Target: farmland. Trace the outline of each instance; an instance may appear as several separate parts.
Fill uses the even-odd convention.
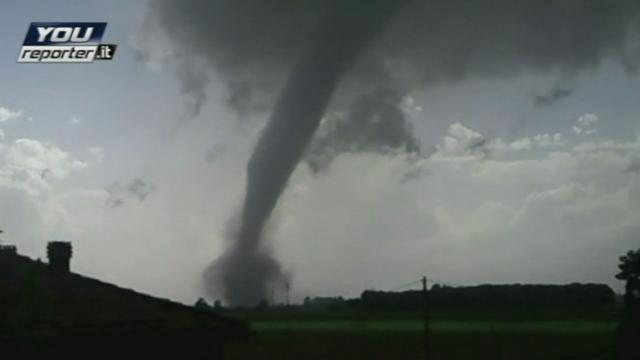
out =
[[[613,359],[617,311],[613,308],[596,309],[553,309],[515,310],[511,309],[439,310],[433,312],[430,323],[432,359]],[[396,313],[375,313],[360,311],[302,311],[294,309],[232,311],[228,315],[247,320],[256,334],[251,340],[231,345],[226,356],[230,359],[422,359],[425,345],[422,314],[418,312]]]

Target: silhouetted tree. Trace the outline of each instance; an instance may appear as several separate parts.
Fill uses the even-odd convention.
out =
[[[310,297],[305,297],[302,305],[303,307],[319,309],[330,309],[335,310],[341,307],[345,303],[345,299],[341,296],[337,297]]]
[[[199,298],[196,302],[194,306],[194,307],[199,309],[210,310],[211,308],[211,307],[204,298]]]
[[[625,255],[620,258],[620,263],[618,266],[620,271],[616,276],[617,279],[625,281],[625,293],[624,297],[627,308],[628,314],[637,320],[640,316],[638,313],[640,312],[640,249],[634,251],[630,251]]]
[[[616,276],[617,279],[625,281],[625,296],[624,296],[626,308],[624,313],[624,317],[618,329],[618,353],[617,358],[622,359],[637,359],[636,355],[640,352],[637,344],[640,337],[640,249],[634,251],[630,251],[625,255],[620,257],[619,272]]]
[[[603,284],[581,284],[575,283],[564,285],[525,285],[521,284],[501,285],[484,285],[465,287],[433,286],[430,291],[430,304],[434,307],[598,307],[614,305],[615,295],[611,288]],[[368,290],[362,293],[358,304],[365,308],[377,310],[420,310],[422,306],[422,291],[413,290],[398,292],[385,292]]]
[[[268,308],[269,306],[269,305],[266,299],[261,299],[257,305],[257,308],[263,310]]]
[[[217,298],[214,302],[214,309],[219,310],[223,308],[222,301],[218,299]]]

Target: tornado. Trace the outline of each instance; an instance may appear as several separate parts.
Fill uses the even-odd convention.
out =
[[[620,0],[613,5],[599,0],[292,0],[154,0],[150,6],[150,14],[143,29],[148,45],[139,58],[171,59],[176,63],[184,97],[194,104],[194,117],[206,98],[207,87],[214,75],[225,87],[224,101],[241,119],[271,113],[247,165],[246,193],[238,213],[229,223],[226,251],[204,271],[204,285],[211,298],[223,297],[229,305],[252,306],[269,297],[272,287],[288,280],[269,248],[269,221],[290,176],[300,161],[306,161],[313,172],[328,171],[330,162],[340,154],[353,151],[383,153],[389,149],[419,156],[420,146],[402,109],[403,98],[419,91],[440,85],[455,85],[469,80],[508,79],[525,74],[544,74],[558,79],[557,90],[532,98],[535,106],[548,106],[573,95],[574,80],[589,74],[604,62],[615,61],[629,74],[638,74],[640,67],[640,1]],[[154,46],[163,43],[163,33],[170,47]]]
[[[384,27],[385,22],[405,1],[372,0],[365,4],[361,1],[335,0],[326,7],[322,26],[316,30],[315,37],[291,74],[259,139],[247,166],[247,178],[246,193],[240,217],[240,221],[233,243],[219,259],[213,263],[209,271],[210,276],[217,277],[219,281],[212,283],[220,286],[224,297],[231,305],[246,306],[255,305],[266,298],[270,286],[284,279],[278,263],[262,245],[261,240],[265,226],[287,184],[289,178],[301,159],[314,134],[340,80],[366,46]]]

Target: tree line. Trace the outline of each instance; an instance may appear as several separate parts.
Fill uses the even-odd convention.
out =
[[[602,284],[581,284],[576,283],[565,285],[525,285],[521,284],[499,285],[484,285],[464,287],[455,287],[435,285],[428,291],[428,302],[431,307],[592,307],[607,306],[615,304],[615,293],[609,286]],[[368,290],[363,292],[360,298],[349,301],[349,305],[375,310],[418,310],[422,308],[424,303],[423,293],[419,290],[413,290],[398,292]]]

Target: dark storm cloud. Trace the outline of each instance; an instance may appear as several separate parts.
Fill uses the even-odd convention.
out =
[[[367,92],[393,87],[402,95],[414,89],[439,83],[462,81],[471,77],[509,77],[525,71],[557,71],[570,78],[583,70],[595,67],[605,58],[616,58],[630,71],[638,67],[637,47],[638,29],[638,0],[622,0],[610,2],[598,0],[494,0],[471,2],[460,0],[414,0],[396,16],[380,40],[364,54],[355,68],[342,83],[340,90],[333,100],[330,110],[346,110]],[[330,0],[200,0],[174,1],[162,0],[154,3],[150,22],[161,26],[168,34],[183,65],[183,90],[192,103],[196,114],[205,97],[206,72],[196,71],[193,58],[202,59],[227,80],[227,103],[242,114],[271,109],[291,70],[305,51],[314,30],[322,20],[323,9]],[[551,104],[570,94],[571,88],[558,88],[534,98],[534,103],[542,106]],[[326,158],[346,148],[333,148],[328,144]],[[387,122],[401,129],[407,125],[398,119]],[[346,2],[366,4],[367,0],[348,0]],[[385,146],[384,140],[379,146],[371,146],[372,152]],[[322,148],[318,145],[314,147],[317,154]],[[348,137],[337,142],[348,142]]]
[[[382,88],[378,88],[357,97],[345,112],[331,114],[325,118],[306,156],[306,160],[314,171],[325,169],[334,158],[341,153],[348,152],[357,153],[370,152],[385,153],[396,150],[400,150],[412,154],[420,154],[419,141],[413,136],[411,124],[408,120],[404,111],[400,105],[402,93],[392,89]]]
[[[626,169],[626,172],[633,173],[640,172],[640,156],[636,156],[638,157],[632,157]]]
[[[206,78],[192,75],[193,58],[208,63],[228,84],[227,102],[241,113],[264,109],[274,109],[247,167],[247,190],[239,227],[232,246],[212,268],[222,273],[224,296],[234,304],[253,305],[264,292],[269,281],[282,276],[270,254],[261,251],[261,233],[290,175],[305,151],[326,110],[335,116],[335,129],[319,136],[310,154],[327,151],[328,161],[340,151],[376,151],[387,148],[403,148],[410,152],[417,151],[417,145],[399,105],[404,95],[416,89],[440,83],[461,81],[474,77],[508,77],[524,72],[557,72],[569,79],[583,70],[595,67],[606,58],[618,59],[630,71],[638,64],[629,54],[634,49],[629,46],[633,30],[638,28],[638,0],[608,2],[599,0],[508,0],[467,1],[459,0],[415,0],[390,17],[401,2],[396,0],[198,0],[180,1],[160,0],[153,4],[148,26],[160,26],[169,36],[178,59],[183,61],[183,91],[194,99],[195,113],[203,100]],[[484,149],[484,142],[478,142],[472,150]],[[385,18],[391,19],[382,32]],[[378,33],[377,42],[368,43]]]
[[[107,189],[109,196],[106,202],[110,206],[114,208],[124,205],[127,201],[134,200],[141,202],[145,201],[150,194],[155,190],[155,186],[141,179],[136,179],[127,184],[122,184],[118,182],[112,184]]]
[[[634,49],[630,37],[638,32],[638,0],[622,0],[611,2],[596,0],[491,0],[476,2],[457,0],[415,0],[394,19],[382,38],[367,56],[383,58],[383,62],[398,69],[394,77],[406,76],[410,81],[425,84],[441,81],[462,80],[471,76],[508,76],[527,70],[562,70],[570,73],[594,66],[606,57],[614,57],[626,64],[625,54]],[[244,92],[270,92],[281,87],[290,70],[307,47],[311,34],[322,19],[322,8],[329,0],[198,0],[176,1],[162,0],[154,3],[152,20],[157,21],[168,33],[181,57],[187,54],[204,58],[221,74],[228,76],[231,85],[243,84]],[[371,81],[366,71],[358,70],[362,76],[352,76],[350,80]],[[366,0],[347,0],[347,2],[367,4]],[[262,94],[275,100],[275,95]],[[365,58],[360,63],[366,64],[369,59]]]
[[[211,163],[215,161],[222,156],[226,151],[226,147],[223,145],[219,144],[215,144],[209,148],[205,153],[204,158],[207,163]]]
[[[182,82],[181,91],[185,94],[192,116],[198,116],[202,106],[206,100],[206,86],[209,81],[208,73],[193,61],[183,60],[184,61],[179,69],[179,75]]]
[[[533,97],[533,104],[539,107],[543,107],[550,106],[572,95],[575,90],[572,88],[554,87],[548,93],[535,95]]]

